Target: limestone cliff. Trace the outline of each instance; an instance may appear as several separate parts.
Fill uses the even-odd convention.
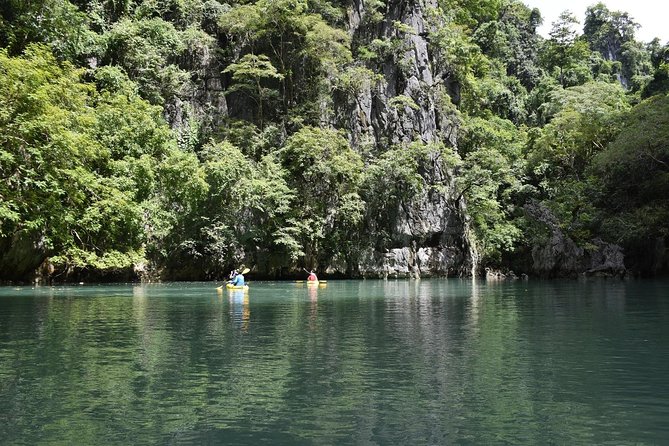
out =
[[[443,143],[451,147],[456,147],[457,122],[452,115],[452,108],[444,80],[447,76],[438,69],[433,62],[428,35],[429,27],[426,17],[430,8],[436,7],[436,3],[429,1],[388,1],[381,21],[375,22],[368,19],[369,5],[363,0],[353,0],[349,10],[349,20],[353,49],[377,41],[392,41],[398,53],[385,55],[380,62],[369,64],[369,69],[382,75],[379,82],[366,84],[355,98],[335,103],[338,120],[334,125],[347,129],[352,145],[359,149],[370,147],[379,154],[390,146],[419,140],[425,143]],[[381,251],[374,248],[378,243],[371,242],[363,251],[353,269],[363,276],[394,277],[470,275],[475,268],[475,254],[467,236],[468,230],[463,204],[457,197],[453,180],[454,174],[437,154],[433,154],[421,171],[425,187],[423,192],[409,200],[401,203],[390,213],[392,221],[384,222],[391,230],[389,247]]]

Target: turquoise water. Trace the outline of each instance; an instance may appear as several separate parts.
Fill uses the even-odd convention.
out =
[[[518,282],[491,283],[452,279],[411,281],[330,281],[325,288],[285,282],[252,283],[249,292],[217,292],[215,283],[42,287],[0,287],[0,444],[575,444],[669,444],[669,281]]]

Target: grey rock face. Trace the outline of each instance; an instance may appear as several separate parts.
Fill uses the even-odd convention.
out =
[[[593,240],[594,249],[587,251],[577,246],[575,242],[563,233],[559,227],[557,220],[550,210],[537,201],[532,201],[525,205],[525,209],[530,217],[547,226],[551,233],[545,244],[533,248],[532,253],[534,273],[544,277],[571,277],[581,274],[585,275],[622,277],[627,273],[624,264],[624,255],[621,247],[617,245],[608,243],[598,239]]]
[[[349,12],[350,31],[354,38],[354,46],[376,39],[396,42],[398,54],[385,57],[384,62],[369,68],[384,77],[380,85],[364,85],[355,99],[339,105],[344,107],[343,112],[353,145],[372,139],[378,150],[383,150],[387,145],[413,141],[417,139],[427,142],[444,141],[455,147],[454,123],[447,119],[445,113],[440,113],[439,93],[444,86],[442,82],[436,82],[430,55],[430,49],[427,37],[428,26],[425,19],[427,9],[437,5],[430,1],[405,2],[396,0],[389,1],[383,22],[372,26],[365,23],[364,1],[354,0]],[[419,107],[401,106],[391,106],[390,101],[399,96],[410,98]],[[400,23],[411,31],[397,30],[396,23]]]
[[[456,146],[455,130],[457,125],[441,107],[439,96],[445,94],[443,83],[436,82],[427,36],[428,26],[425,16],[428,8],[437,6],[435,2],[422,0],[413,2],[389,0],[382,22],[370,26],[365,20],[365,1],[353,0],[349,13],[350,32],[354,40],[354,46],[370,42],[374,39],[393,40],[400,53],[387,57],[380,63],[369,66],[375,73],[382,74],[383,79],[377,86],[371,83],[363,84],[356,97],[335,103],[340,121],[334,124],[349,130],[349,138],[354,148],[371,147],[377,153],[381,153],[396,145],[419,141],[426,143],[442,142],[451,147]],[[362,253],[352,269],[367,277],[406,277],[460,275],[471,274],[474,255],[466,235],[467,229],[464,208],[456,197],[453,174],[435,153],[421,172],[425,186],[421,194],[400,204],[393,214],[393,221],[388,223],[391,248],[384,252],[369,249]]]
[[[622,248],[618,245],[607,243],[598,238],[593,241],[596,249],[589,253],[589,261],[588,268],[585,272],[586,275],[598,275],[622,277],[626,275],[626,269],[624,265],[624,254]]]
[[[204,132],[208,134],[219,127],[228,115],[228,106],[222,82],[221,73],[222,68],[212,49],[205,45],[189,49],[188,66],[197,75],[190,83],[184,86],[180,96],[172,98],[165,106],[165,118],[176,131],[181,141],[189,138],[192,133]]]
[[[360,272],[363,277],[374,278],[415,278],[437,276],[451,276],[460,275],[462,266],[464,260],[459,249],[444,247],[431,248],[427,247],[418,248],[412,247],[404,247],[389,250],[384,253],[370,249],[361,256],[358,266]]]

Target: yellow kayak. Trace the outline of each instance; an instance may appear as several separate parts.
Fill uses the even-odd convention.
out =
[[[229,283],[225,285],[225,287],[221,285],[222,286],[217,287],[218,292],[219,291],[222,291],[223,288],[225,288],[229,290],[247,290],[249,289],[248,285],[240,286],[235,286]]]

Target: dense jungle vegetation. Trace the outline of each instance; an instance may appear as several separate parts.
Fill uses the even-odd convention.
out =
[[[420,174],[430,154],[438,151],[454,174],[453,187],[467,209],[480,267],[526,269],[531,250],[546,232],[522,210],[525,203],[537,200],[553,212],[562,230],[585,250],[598,238],[624,247],[628,267],[642,273],[659,272],[648,253],[667,248],[669,233],[669,45],[658,40],[645,43],[635,40],[636,24],[628,14],[592,4],[582,25],[567,11],[554,23],[548,39],[535,33],[542,14],[515,0],[438,0],[433,7],[416,1],[430,25],[419,34],[410,24],[388,18],[400,0],[367,0],[357,34],[349,33],[351,8],[360,2],[336,0],[7,0],[0,7],[0,275],[5,280],[28,279],[41,264],[58,278],[112,275],[135,269],[146,275],[172,279],[212,279],[242,262],[264,262],[264,272],[323,265],[335,258],[345,262],[375,233],[377,248],[383,249],[384,215],[397,203],[428,187]],[[361,92],[384,82],[383,62],[403,63],[407,39],[420,37],[429,43],[431,64],[447,75],[449,86],[443,86],[443,110],[457,133],[450,141],[395,143],[381,139],[372,144],[354,140],[345,125],[337,125],[337,103],[359,100]],[[397,94],[386,105],[408,115],[419,108],[418,98]],[[395,30],[382,38],[366,32],[384,25]]]

